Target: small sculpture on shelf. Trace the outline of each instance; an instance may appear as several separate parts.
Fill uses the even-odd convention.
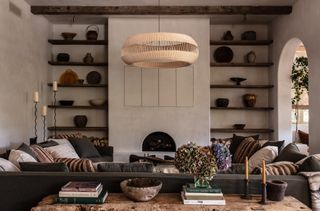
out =
[[[245,62],[248,63],[255,63],[256,59],[256,55],[254,51],[252,51],[248,52],[245,56]]]
[[[246,94],[244,95],[243,96],[243,101],[245,106],[248,107],[254,107],[256,103],[257,96],[254,94]]]
[[[87,64],[92,64],[94,61],[94,59],[92,55],[90,54],[92,53],[87,53],[83,59],[83,62]]]
[[[243,33],[242,32],[241,39],[244,40],[256,40],[256,32],[254,31],[247,31]]]
[[[232,31],[226,31],[223,36],[222,39],[223,40],[233,40],[234,38],[234,37],[231,32]]]
[[[231,77],[230,80],[237,83],[235,84],[237,85],[241,85],[241,82],[246,81],[244,80],[248,80],[246,78],[236,77]]]

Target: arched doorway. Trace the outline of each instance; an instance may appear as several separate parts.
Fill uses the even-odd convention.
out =
[[[291,80],[292,68],[294,61],[297,56],[300,56],[297,50],[301,49],[301,46],[304,46],[302,41],[298,38],[293,38],[287,42],[282,51],[280,57],[278,69],[277,92],[277,116],[278,126],[277,137],[281,140],[286,140],[286,143],[290,143],[294,140],[293,131],[294,127],[292,125],[293,121],[292,114],[292,82]]]

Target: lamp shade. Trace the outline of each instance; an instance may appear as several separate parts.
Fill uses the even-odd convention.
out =
[[[185,34],[176,33],[160,32],[154,33],[144,33],[135,35],[128,37],[124,44],[122,48],[121,55],[122,60],[127,64],[133,66],[144,68],[176,68],[188,66],[194,63],[197,59],[199,55],[199,50],[197,44],[193,38]]]

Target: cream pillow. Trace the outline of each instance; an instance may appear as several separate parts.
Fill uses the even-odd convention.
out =
[[[79,157],[74,148],[68,144],[60,144],[55,146],[44,148],[46,150],[51,154],[53,158],[75,158],[79,159]]]
[[[73,149],[73,147],[69,140],[67,139],[50,139],[47,141],[53,141],[59,144],[60,145],[66,144],[72,147]]]
[[[19,162],[37,162],[37,160],[27,153],[23,151],[19,150],[11,150],[9,156],[9,161],[13,163],[13,164],[19,168],[20,168]]]
[[[267,164],[268,163],[272,162],[278,155],[278,147],[274,146],[266,146],[268,147],[264,147],[259,150],[252,155],[249,160],[249,172],[251,172],[257,167],[261,167],[262,165],[262,161],[265,160]]]
[[[8,172],[6,171],[16,172],[21,170],[17,167],[11,162],[3,158],[0,158],[0,171],[5,171]]]

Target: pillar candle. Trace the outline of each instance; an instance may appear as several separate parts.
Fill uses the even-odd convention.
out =
[[[57,81],[54,81],[53,84],[53,91],[58,91],[58,85]]]
[[[37,91],[35,92],[34,93],[34,102],[38,103],[39,101],[39,92]]]
[[[249,170],[248,167],[249,169],[248,162],[248,158],[246,155],[245,166],[245,179],[248,180],[249,178]]]
[[[266,164],[264,159],[262,162],[262,183],[265,184],[266,184]]]
[[[43,106],[42,109],[42,116],[46,116],[47,114],[47,106]]]

